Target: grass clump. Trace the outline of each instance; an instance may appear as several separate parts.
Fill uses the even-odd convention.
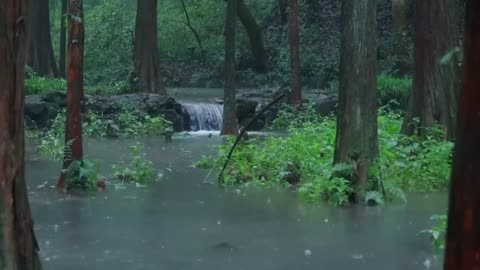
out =
[[[300,124],[298,121],[290,122],[287,135],[279,137],[269,137],[265,139],[253,139],[238,146],[233,155],[225,174],[225,184],[238,186],[256,184],[266,186],[278,184],[286,186],[287,176],[294,174],[299,177],[296,190],[300,197],[311,202],[327,201],[335,205],[343,205],[347,200],[348,194],[351,190],[350,183],[342,178],[335,177],[340,170],[343,174],[348,173],[350,165],[346,164],[338,164],[332,167],[335,141],[336,123],[334,117],[327,117],[321,121],[313,115]],[[371,189],[365,191],[365,198],[370,198],[381,204],[384,200],[397,198],[405,200],[404,191],[436,191],[445,189],[448,184],[450,165],[449,161],[453,145],[440,139],[441,136],[431,136],[425,139],[414,137],[405,137],[399,134],[401,119],[399,115],[393,113],[381,112],[378,117],[380,154],[376,166],[371,169],[370,184]],[[200,167],[212,167],[221,168],[233,141],[228,139],[225,144],[218,147],[218,154],[214,157],[203,157],[196,165]],[[374,191],[373,187],[379,186],[380,181],[384,187],[387,198],[381,193]],[[288,111],[283,114],[287,120],[290,116]],[[437,129],[433,129],[431,134],[436,134]]]

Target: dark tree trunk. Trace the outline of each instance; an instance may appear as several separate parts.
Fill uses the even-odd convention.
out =
[[[302,101],[301,86],[301,81],[299,47],[299,7],[298,0],[289,0],[288,22],[289,34],[290,60],[290,86],[291,90],[290,99],[290,103],[296,106],[300,105]]]
[[[224,71],[225,75],[224,96],[224,104],[222,130],[221,135],[234,135],[238,134],[238,124],[236,114],[236,102],[235,79],[235,44],[236,26],[237,0],[228,0],[227,3],[225,41],[225,56]]]
[[[67,16],[66,18],[67,8],[67,0],[61,0],[61,16],[60,37],[60,43],[59,47],[60,51],[59,56],[59,70],[60,76],[64,78],[65,76],[66,53],[66,24]]]
[[[395,58],[395,62],[394,65],[395,69],[395,73],[400,76],[407,75],[408,71],[408,38],[406,30],[407,30],[407,23],[406,12],[407,8],[406,3],[407,0],[392,0],[392,9],[393,39],[393,54]]]
[[[431,127],[438,122],[444,130],[447,139],[452,139],[455,132],[459,81],[457,77],[458,71],[457,61],[450,61],[445,64],[441,64],[441,58],[458,46],[459,40],[457,17],[458,3],[454,0],[424,0],[415,2],[415,48],[414,59],[415,65],[413,79],[413,86],[408,109],[402,127],[402,133],[410,136],[416,134],[425,136],[427,128]]]
[[[278,2],[278,9],[281,24],[283,25],[287,23],[288,17],[287,9],[288,7],[288,1],[290,0],[277,0]]]
[[[463,90],[460,97],[458,119],[458,129],[455,148],[451,182],[447,235],[445,255],[445,270],[461,270],[480,269],[480,262],[478,258],[480,251],[480,157],[480,124],[479,120],[480,96],[480,77],[478,72],[480,68],[480,2],[476,0],[471,0],[467,2],[463,60]]]
[[[261,27],[257,23],[244,1],[245,0],[238,0],[238,5],[237,9],[238,15],[249,37],[252,53],[253,67],[256,72],[260,73],[264,73],[267,71],[266,60],[266,54],[264,46],[263,36]]]
[[[342,17],[341,50],[339,86],[339,102],[335,148],[334,163],[343,163],[352,164],[355,170],[353,177],[348,177],[356,187],[366,184],[369,165],[375,160],[378,154],[377,113],[376,82],[376,0],[343,0],[342,5]]]
[[[26,16],[27,0],[1,0],[0,5],[0,269],[8,269],[35,270],[41,268],[38,252],[38,247],[34,233],[25,180],[24,153],[24,89],[26,38]]]
[[[163,95],[168,95],[162,81],[160,67],[159,55],[157,43],[157,0],[137,0],[137,8],[135,32],[134,54],[135,62],[135,69],[140,82],[141,87],[143,91],[148,92],[157,93]]]
[[[70,164],[75,161],[80,161],[83,159],[82,138],[82,132],[81,115],[82,107],[81,102],[83,98],[83,59],[84,37],[83,4],[83,0],[68,0],[68,30],[67,73],[67,99],[66,104],[67,110],[66,121],[65,144],[65,150],[63,164],[63,170],[69,168]],[[63,171],[57,183],[57,189],[62,191],[65,187],[65,174]]]
[[[29,18],[28,22],[29,40],[29,52],[27,56],[27,63],[39,76],[57,76],[58,72],[52,46],[52,43],[50,31],[49,6],[49,0],[36,0],[29,2],[29,9],[28,14]]]

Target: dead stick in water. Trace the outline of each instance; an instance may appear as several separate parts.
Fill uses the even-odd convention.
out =
[[[282,99],[285,95],[285,93],[282,93],[270,103],[256,114],[241,131],[239,135],[237,137],[235,142],[230,150],[223,167],[218,177],[218,181],[223,184],[224,180],[223,175],[226,168],[236,147],[240,141],[244,134],[253,123],[267,110],[272,106]]]

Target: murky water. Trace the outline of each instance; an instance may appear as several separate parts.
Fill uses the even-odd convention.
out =
[[[220,137],[195,136],[175,139],[173,144],[165,145],[163,139],[149,138],[140,140],[145,144],[148,156],[164,174],[162,181],[152,184],[145,188],[131,188],[116,191],[110,186],[106,192],[86,197],[71,197],[55,193],[49,189],[37,189],[45,180],[52,184],[58,175],[60,164],[36,159],[31,154],[26,166],[32,207],[45,270],[88,269],[116,270],[149,269],[253,270],[332,269],[441,269],[440,260],[433,257],[428,237],[418,233],[423,229],[430,227],[430,215],[445,212],[446,198],[443,194],[431,195],[411,194],[407,205],[392,205],[382,208],[334,208],[326,206],[312,206],[300,202],[293,193],[286,190],[251,190],[241,193],[224,191],[204,181],[207,171],[192,168],[191,164],[221,141]],[[106,162],[104,169],[108,168],[110,163],[124,159],[127,155],[127,149],[135,140],[120,139],[116,140],[88,140],[85,153],[88,157]]]

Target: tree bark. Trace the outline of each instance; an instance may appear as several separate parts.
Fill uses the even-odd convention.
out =
[[[394,66],[396,75],[403,76],[408,75],[408,39],[406,31],[407,27],[406,8],[407,10],[406,1],[408,0],[392,0],[392,4],[393,46],[393,54],[395,58]]]
[[[67,0],[61,0],[61,18],[60,23],[61,21],[60,30],[60,40],[59,51],[60,49],[59,58],[59,73],[62,78],[65,78],[65,74],[66,54],[66,30],[67,32],[66,26]]]
[[[67,73],[67,98],[66,105],[67,109],[66,116],[65,145],[65,150],[63,162],[63,169],[69,168],[70,164],[75,161],[80,161],[83,159],[82,138],[82,132],[81,115],[82,107],[81,102],[83,98],[83,59],[84,37],[83,4],[83,0],[68,0],[68,30]],[[65,174],[63,170],[56,186],[59,191],[65,189]],[[76,175],[78,173],[72,172]]]
[[[263,36],[261,27],[257,23],[254,17],[243,0],[238,0],[238,5],[237,10],[238,16],[247,32],[250,42],[251,49],[252,53],[253,67],[256,72],[260,73],[264,73],[267,71],[266,60],[266,52],[265,52]]]
[[[228,0],[227,3],[226,22],[225,43],[225,55],[224,70],[225,74],[224,97],[224,104],[222,128],[221,135],[234,135],[238,134],[238,123],[236,115],[236,102],[235,79],[235,50],[236,20],[238,0]]]
[[[167,95],[167,93],[161,78],[157,36],[157,0],[137,0],[137,8],[135,32],[134,57],[135,57],[135,69],[140,82],[141,87],[143,91],[148,92],[157,93],[163,95]]]
[[[445,133],[445,138],[452,140],[455,133],[459,81],[457,75],[458,66],[455,60],[444,64],[440,63],[441,58],[458,46],[459,40],[457,17],[458,3],[454,0],[424,0],[415,2],[415,41],[413,86],[408,108],[403,123],[401,133],[411,136],[415,134],[425,136],[428,128],[437,123],[441,126]]]
[[[302,101],[301,86],[300,60],[299,51],[299,24],[298,20],[299,16],[299,7],[298,0],[289,0],[288,22],[289,36],[290,58],[290,86],[291,90],[290,99],[290,103],[296,106],[300,105]]]
[[[29,42],[29,52],[27,56],[27,63],[39,76],[57,76],[58,72],[52,46],[52,43],[50,31],[49,0],[36,0],[29,2],[28,20]]]
[[[2,0],[0,4],[0,268],[10,270],[34,270],[41,269],[38,252],[38,247],[34,233],[25,180],[24,153],[24,83],[26,54],[26,17],[27,0]]]
[[[334,159],[334,163],[344,163],[353,165],[354,173],[353,177],[346,177],[358,188],[362,187],[367,181],[368,170],[369,166],[378,156],[377,114],[376,81],[376,0],[343,0],[342,6],[341,58],[340,63],[339,92],[339,102]]]
[[[450,197],[448,216],[448,227],[446,243],[444,270],[461,270],[480,269],[480,262],[478,258],[480,251],[480,206],[480,162],[480,124],[479,119],[480,97],[480,77],[478,73],[480,69],[480,2],[476,0],[469,0],[467,3],[464,44],[463,63],[463,88],[460,99],[458,117],[458,127],[451,180]]]

